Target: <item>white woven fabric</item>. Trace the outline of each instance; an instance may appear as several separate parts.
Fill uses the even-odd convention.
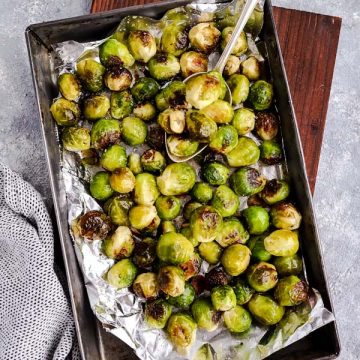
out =
[[[5,166],[0,164],[0,360],[15,360],[76,359],[80,358],[77,345],[74,324],[68,300],[58,276],[58,270],[54,264],[53,235],[51,222],[44,204],[39,193],[19,176]]]

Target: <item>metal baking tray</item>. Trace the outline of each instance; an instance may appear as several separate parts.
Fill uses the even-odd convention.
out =
[[[106,332],[93,314],[89,305],[83,276],[78,265],[68,227],[66,196],[60,168],[60,150],[58,144],[58,134],[56,125],[51,116],[49,108],[53,98],[58,94],[55,71],[55,54],[51,46],[57,43],[70,40],[85,42],[99,40],[107,36],[113,31],[124,16],[131,15],[140,15],[158,18],[169,9],[187,4],[190,0],[172,0],[159,3],[120,9],[113,11],[32,25],[26,29],[26,37],[35,89],[40,115],[41,126],[48,166],[59,235],[65,267],[80,349],[83,359],[89,360],[136,359],[131,349],[112,335]],[[266,45],[270,69],[274,80],[274,87],[281,124],[286,157],[292,184],[293,193],[303,217],[303,225],[301,229],[302,249],[307,271],[308,280],[311,286],[319,290],[327,309],[333,311],[324,269],[321,249],[305,167],[303,153],[276,30],[270,0],[266,0],[264,11],[265,24],[261,36]],[[332,359],[337,357],[340,351],[339,340],[335,322],[332,322],[307,336],[301,340],[271,355],[268,359],[302,359]]]

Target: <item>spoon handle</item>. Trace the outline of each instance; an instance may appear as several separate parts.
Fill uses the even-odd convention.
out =
[[[238,19],[230,40],[227,44],[220,57],[214,69],[219,72],[222,73],[229,57],[235,45],[240,34],[243,30],[247,22],[256,6],[258,0],[247,0]]]

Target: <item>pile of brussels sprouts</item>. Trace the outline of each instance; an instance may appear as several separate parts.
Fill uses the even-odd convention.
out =
[[[166,329],[169,338],[179,351],[184,351],[194,342],[197,329],[213,331],[223,324],[231,333],[243,333],[249,330],[253,320],[264,325],[275,325],[283,318],[286,308],[298,305],[308,298],[308,285],[297,276],[303,271],[297,230],[301,222],[301,215],[289,199],[289,185],[285,180],[265,179],[255,165],[260,161],[264,166],[278,164],[284,158],[278,136],[279,128],[278,118],[272,111],[273,94],[272,85],[263,79],[262,67],[256,57],[248,54],[247,34],[242,33],[222,75],[216,72],[199,75],[184,84],[182,80],[191,74],[207,71],[209,53],[222,50],[231,35],[232,27],[220,28],[216,22],[192,23],[184,10],[169,11],[162,26],[160,39],[156,37],[146,18],[128,17],[125,27],[99,46],[99,62],[93,58],[84,58],[76,64],[76,71],[60,74],[58,84],[61,96],[54,101],[50,110],[61,131],[62,144],[66,150],[76,152],[81,166],[102,167],[92,178],[89,185],[90,194],[101,203],[104,211],[89,211],[78,218],[73,227],[74,233],[87,241],[101,240],[103,255],[116,261],[103,278],[116,289],[128,288],[144,301],[144,319],[151,328]],[[168,133],[167,144],[172,153],[179,156],[195,154],[200,143],[209,143],[207,151],[196,159],[201,166],[200,171],[188,163],[171,163],[164,152],[164,131]],[[226,92],[225,80],[231,90],[234,108],[224,100]]]

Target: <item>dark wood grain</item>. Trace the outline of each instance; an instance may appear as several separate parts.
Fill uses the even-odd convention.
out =
[[[341,24],[341,18],[275,7],[274,14],[291,92],[304,152],[309,182],[312,191],[314,191],[328,106],[330,92]],[[91,12],[99,12],[118,8],[157,2],[159,0],[93,0]]]

